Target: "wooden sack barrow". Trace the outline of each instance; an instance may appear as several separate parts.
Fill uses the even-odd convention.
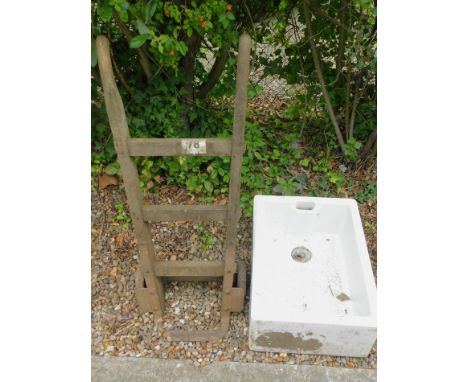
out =
[[[111,60],[109,42],[105,36],[99,36],[96,41],[97,56],[107,112],[123,180],[139,250],[139,268],[136,275],[136,297],[141,312],[153,312],[156,319],[161,318],[164,310],[164,280],[201,281],[223,279],[222,291],[221,318],[220,326],[216,329],[208,330],[184,331],[178,330],[169,332],[172,341],[205,341],[219,339],[229,331],[230,312],[239,312],[243,310],[246,286],[246,270],[244,262],[235,262],[236,250],[237,226],[240,216],[240,183],[242,160],[244,148],[244,136],[251,39],[246,33],[240,37],[237,61],[237,71],[235,105],[232,137],[228,139],[211,138],[201,139],[187,139],[131,138],[128,127],[123,103],[114,78]],[[189,156],[188,155],[231,156],[229,195],[228,205],[143,205],[137,169],[132,157],[139,156]],[[177,220],[198,221],[216,220],[226,222],[227,226],[227,233],[224,251],[224,261],[156,261],[148,222],[173,221]],[[237,286],[233,285],[237,271]]]

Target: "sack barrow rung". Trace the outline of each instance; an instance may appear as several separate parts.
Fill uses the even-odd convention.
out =
[[[251,40],[246,33],[240,37],[237,65],[236,91],[232,139],[220,138],[131,138],[129,131],[123,103],[114,78],[111,60],[109,42],[105,36],[99,36],[96,41],[97,56],[107,112],[123,180],[139,250],[140,262],[136,277],[136,298],[141,312],[153,312],[156,319],[162,317],[165,302],[163,280],[200,281],[223,279],[222,289],[221,322],[219,328],[212,330],[190,331],[170,331],[170,338],[174,341],[209,341],[224,337],[229,329],[230,313],[243,311],[246,286],[246,271],[245,262],[235,262],[237,234],[237,226],[240,216],[240,183],[242,160],[244,149],[244,135]],[[221,156],[231,156],[231,164],[228,205],[143,205],[137,169],[132,157],[137,156],[190,156],[188,155]],[[223,261],[186,261],[166,262],[156,261],[154,248],[148,222],[169,221],[222,221],[227,223],[227,230]],[[235,273],[237,273],[237,283],[233,286]]]

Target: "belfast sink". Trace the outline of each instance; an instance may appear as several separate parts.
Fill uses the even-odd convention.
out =
[[[364,357],[368,355],[376,339],[376,288],[357,203],[352,199],[275,196],[258,195],[254,200],[252,270],[250,305],[249,344],[253,351],[284,352]]]

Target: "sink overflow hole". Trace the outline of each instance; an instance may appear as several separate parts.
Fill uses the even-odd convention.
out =
[[[314,209],[315,207],[315,203],[313,202],[307,202],[301,201],[296,203],[296,209],[301,210],[308,210],[310,211]]]
[[[292,250],[291,257],[296,261],[304,263],[310,261],[312,256],[311,252],[307,248],[300,246],[301,247],[297,247]]]

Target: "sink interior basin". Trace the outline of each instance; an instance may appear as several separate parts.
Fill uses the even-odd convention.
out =
[[[357,204],[353,199],[271,196],[256,196],[254,202],[253,248],[249,339],[252,350],[269,351],[285,351],[306,353],[365,356],[370,351],[376,335],[376,289]],[[306,343],[315,344],[308,347]]]

